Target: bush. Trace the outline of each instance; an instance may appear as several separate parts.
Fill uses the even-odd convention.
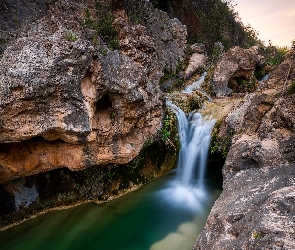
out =
[[[280,47],[272,45],[272,44],[270,40],[268,46],[265,46],[261,48],[261,53],[266,59],[267,57],[267,64],[271,66],[271,67],[275,67],[279,65],[282,61],[284,57],[285,54],[289,51],[287,47]]]
[[[160,133],[162,141],[165,141],[170,138],[171,132],[170,117],[171,116],[167,115],[166,116],[163,123],[163,127],[160,131]]]
[[[288,90],[289,95],[290,94],[294,94],[295,92],[295,81],[292,81],[292,82]]]
[[[114,38],[118,35],[116,30],[112,25],[115,19],[114,15],[111,13],[109,5],[105,5],[97,4],[96,9],[97,7],[97,18],[95,19],[91,19],[90,13],[89,9],[85,9],[84,14],[84,25],[85,27],[95,31],[95,33],[94,37],[100,36],[104,42],[106,42],[111,48],[112,49],[117,49],[119,46],[119,42]]]
[[[75,33],[70,30],[67,30],[65,35],[65,39],[70,42],[75,42],[77,39],[77,37]]]

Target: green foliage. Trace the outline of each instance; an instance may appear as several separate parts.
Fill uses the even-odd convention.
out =
[[[275,67],[279,65],[282,61],[284,57],[285,54],[289,51],[287,47],[280,47],[272,45],[271,41],[269,41],[269,43],[267,46],[261,47],[260,51],[262,55],[266,58],[267,58],[267,64],[271,66],[271,67]]]
[[[150,7],[150,3],[148,1],[142,0],[127,0],[129,1],[124,1],[124,7],[128,17],[129,21],[134,25],[142,24],[145,25],[149,25],[150,23],[148,20],[149,12],[152,11]]]
[[[165,68],[164,71],[164,73],[159,82],[161,84],[170,79],[174,77],[175,75],[175,74]]]
[[[141,18],[140,17],[136,15],[132,15],[130,18],[130,22],[134,25],[137,25],[141,23]]]
[[[292,81],[292,82],[288,90],[289,95],[290,94],[294,94],[295,92],[295,81]]]
[[[116,112],[115,111],[111,111],[109,114],[109,116],[112,120],[115,119],[116,116]]]
[[[197,98],[192,96],[192,97],[188,99],[188,102],[190,110],[195,110],[200,108],[200,104]]]
[[[254,92],[256,88],[256,79],[254,78],[252,78],[248,80],[241,77],[240,78],[236,78],[237,84],[238,82],[238,87],[237,92]]]
[[[174,72],[166,68],[164,69],[164,73],[159,82],[161,84],[165,82],[170,79],[175,78],[177,78],[177,76],[181,70],[185,67],[185,61],[181,62],[176,66],[176,68]],[[175,84],[180,87],[183,86],[183,80],[179,79],[176,79]]]
[[[201,42],[205,44],[209,57],[213,52],[215,43],[218,42],[222,43],[225,51],[226,51],[233,46],[241,46],[247,48],[257,44],[262,44],[262,42],[257,38],[258,32],[249,25],[244,25],[235,9],[235,3],[231,0],[211,0],[207,1],[201,0],[195,0],[193,5],[191,0],[167,0],[161,2],[167,2],[167,6],[169,3],[169,12],[173,14],[175,17],[179,18],[181,22],[187,26],[188,32],[188,42],[192,44]]]
[[[254,73],[255,78],[258,80],[262,79],[267,73],[264,69],[264,68],[263,66],[259,66],[255,68]]]
[[[162,141],[165,141],[170,138],[171,132],[170,117],[171,116],[167,115],[166,116],[163,122],[163,126],[161,130],[160,129],[160,133]]]
[[[226,158],[230,147],[231,140],[234,135],[234,131],[231,131],[229,135],[227,137],[223,138],[219,137],[220,128],[223,122],[223,120],[218,120],[215,124],[212,134],[211,141],[210,153],[212,154],[217,153],[221,153],[223,156],[223,158]]]
[[[0,38],[0,45],[4,45],[8,42],[7,41],[6,39]]]
[[[113,172],[109,169],[108,168],[107,176],[110,178],[112,178],[115,174],[115,172]]]
[[[258,86],[258,82],[256,78],[254,77],[249,78],[251,79],[247,79],[244,77],[236,77],[231,79],[230,79],[228,83],[228,87],[232,89],[233,93],[245,93],[254,92],[257,86]]]
[[[222,45],[223,47],[223,45],[219,43],[220,44],[216,43],[214,46],[210,57],[213,64],[213,65],[217,64],[218,61],[222,58],[223,52]]]
[[[65,33],[65,39],[70,42],[75,42],[77,39],[77,37],[75,33],[70,30],[67,30]]]
[[[261,238],[262,236],[256,231],[255,230],[252,234],[253,239],[257,239],[256,240]]]
[[[100,53],[104,56],[106,56],[108,51],[108,49],[101,49],[100,47],[99,52]]]
[[[119,48],[119,41],[116,39],[110,39],[108,43],[111,49],[111,50],[115,50]]]
[[[119,41],[114,38],[118,35],[116,30],[112,25],[115,19],[114,15],[112,13],[109,8],[111,7],[108,4],[104,5],[97,3],[96,8],[97,6],[96,19],[92,19],[91,17],[90,10],[85,8],[84,13],[84,25],[85,27],[95,31],[94,39],[93,40],[95,44],[98,44],[97,39],[96,37],[99,36],[109,45],[112,50],[117,49],[118,49],[119,45]]]

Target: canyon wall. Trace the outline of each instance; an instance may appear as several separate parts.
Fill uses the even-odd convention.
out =
[[[169,19],[166,13],[153,8],[151,4],[144,2],[143,6],[136,6],[137,1],[104,1],[100,3],[93,1],[35,1],[20,6],[12,1],[4,1],[0,10],[6,14],[1,17],[2,36],[7,35],[5,47],[0,64],[0,182],[64,167],[74,170],[80,170],[92,166],[112,163],[123,164],[128,162],[138,155],[145,142],[152,139],[161,128],[163,117],[163,96],[158,84],[164,68],[173,70],[183,57],[186,43],[186,28],[176,19]],[[127,14],[130,7],[137,8],[139,20],[134,21]],[[42,8],[41,12],[31,11],[38,8]],[[13,16],[16,21],[11,23]],[[105,22],[110,19],[110,23]]]
[[[295,243],[295,153],[295,52],[291,51],[285,56],[284,60],[270,75],[268,80],[262,83],[254,93],[248,95],[234,106],[222,125],[220,130],[223,137],[227,137],[230,142],[230,147],[223,170],[223,192],[212,209],[204,229],[198,238],[194,249],[295,249]]]

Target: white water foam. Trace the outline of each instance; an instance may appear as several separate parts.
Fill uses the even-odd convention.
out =
[[[211,132],[216,120],[207,117],[203,118],[199,113],[190,114],[188,118],[180,108],[168,101],[167,104],[176,114],[178,121],[178,129],[181,147],[179,154],[176,179],[169,183],[168,187],[162,190],[161,194],[170,204],[174,203],[175,205],[179,204],[182,208],[186,208],[192,210],[198,210],[201,206],[199,205],[206,196],[206,192],[204,186],[204,182],[207,156],[210,144]]]
[[[201,85],[204,83],[205,79],[206,75],[207,77],[207,72],[204,72],[203,75],[191,84],[186,87],[186,88],[181,92],[185,94],[189,94],[191,93],[197,89],[205,96],[207,97],[210,102],[212,102],[212,100],[210,96],[203,90],[201,89]]]
[[[185,93],[190,93],[197,89],[200,89],[201,86],[204,82],[206,75],[207,77],[207,72],[204,72],[203,75],[191,84],[186,87],[182,92]]]

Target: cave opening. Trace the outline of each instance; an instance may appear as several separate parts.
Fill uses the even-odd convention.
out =
[[[209,179],[213,180],[215,185],[218,187],[222,187],[223,181],[223,179],[222,170],[226,160],[223,154],[218,152],[215,152],[208,155],[207,164],[206,178]]]
[[[103,131],[109,131],[111,128],[115,119],[116,115],[116,113],[113,107],[113,105],[109,95],[105,94],[95,103],[95,110],[93,118],[92,127],[92,128],[96,130],[97,129]]]
[[[103,95],[102,98],[97,101],[96,106],[96,110],[97,112],[101,110],[109,110],[107,109],[112,108],[112,102],[109,97],[108,95]]]

